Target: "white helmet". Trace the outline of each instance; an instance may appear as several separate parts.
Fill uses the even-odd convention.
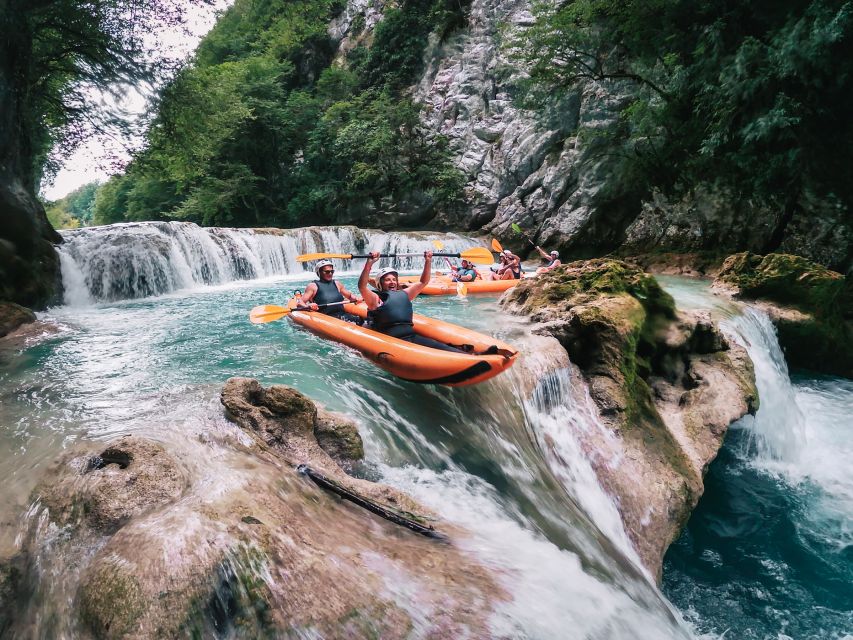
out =
[[[513,255],[511,251],[509,249],[505,249],[504,251],[503,249],[503,254],[507,256],[511,256]]]
[[[315,272],[319,277],[320,271],[323,267],[329,266],[333,266],[332,260],[326,259],[321,259],[316,263],[315,268]]]
[[[382,290],[382,278],[388,274],[392,273],[398,276],[399,275],[397,269],[393,267],[383,267],[377,272],[376,281],[377,286]]]
[[[553,249],[550,253],[551,256],[558,257],[559,255],[558,251],[554,250]]]

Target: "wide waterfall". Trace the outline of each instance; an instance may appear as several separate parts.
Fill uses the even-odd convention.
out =
[[[307,227],[287,230],[267,229],[203,228],[188,222],[146,222],[110,225],[62,232],[64,243],[58,248],[62,272],[65,304],[76,305],[147,297],[200,286],[286,275],[310,274],[313,263],[300,263],[295,259],[299,254],[320,252],[350,254],[363,254],[373,251],[389,254],[420,253],[427,249],[455,252],[474,246],[475,241],[456,234],[415,232],[411,233],[387,233],[350,227]],[[397,259],[394,264],[402,269],[420,268],[422,264],[415,256]],[[359,267],[350,260],[343,260],[338,270],[346,272]]]

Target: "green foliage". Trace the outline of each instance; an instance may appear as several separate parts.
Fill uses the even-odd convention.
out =
[[[849,202],[853,196],[848,168],[853,160],[853,126],[849,117],[853,103],[853,91],[849,82],[853,68],[853,10],[849,2],[834,0],[792,0],[752,3],[703,3],[687,0],[656,0],[652,2],[616,2],[612,0],[580,0],[537,7],[537,23],[511,43],[520,59],[530,65],[533,104],[545,103],[557,87],[569,87],[579,80],[593,80],[611,87],[633,83],[636,100],[622,112],[628,131],[626,146],[640,172],[633,178],[647,190],[657,186],[670,190],[716,180],[747,196],[793,203],[807,186],[824,195],[834,194]]]
[[[186,219],[207,225],[278,226],[350,220],[368,210],[398,206],[411,198],[440,207],[458,199],[465,179],[450,163],[445,139],[439,136],[427,140],[418,127],[418,106],[402,95],[402,89],[420,71],[421,59],[433,18],[444,31],[450,23],[443,3],[413,1],[388,11],[376,30],[371,48],[357,47],[350,59],[333,64],[326,25],[339,6],[332,1],[237,0],[199,47],[195,62],[182,70],[160,94],[145,150],[134,160],[124,177],[106,184],[96,212],[96,220]]]
[[[92,225],[96,192],[97,192],[99,185],[96,181],[82,186],[55,202],[45,203],[45,207],[48,218],[54,228],[59,229],[67,229]]]

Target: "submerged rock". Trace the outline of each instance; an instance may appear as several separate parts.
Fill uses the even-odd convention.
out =
[[[355,423],[343,416],[327,413],[294,389],[276,384],[265,389],[255,379],[233,378],[225,384],[220,399],[231,422],[220,419],[215,428],[187,439],[176,429],[169,446],[131,435],[103,444],[84,444],[59,459],[38,487],[14,565],[0,565],[0,596],[4,607],[19,600],[27,605],[0,618],[13,636],[26,629],[41,637],[152,638],[197,637],[489,637],[489,618],[505,596],[495,576],[451,543],[430,539],[384,519],[320,487],[295,469],[303,463],[334,485],[428,528],[436,516],[396,489],[348,476],[339,464],[352,464],[364,455]],[[438,528],[453,539],[467,534],[445,523]]]
[[[758,401],[752,365],[744,349],[728,342],[705,312],[677,313],[672,299],[650,275],[619,260],[599,259],[572,263],[520,284],[501,299],[501,304],[512,313],[526,315],[538,325],[533,332],[556,338],[582,372],[600,414],[615,439],[597,442],[592,435],[584,444],[602,485],[616,498],[622,519],[640,558],[653,575],[659,576],[664,552],[682,529],[703,491],[702,477],[721,446],[727,427],[744,414],[757,411]]]
[[[739,253],[726,258],[714,284],[716,290],[743,299],[757,300],[776,326],[780,343],[790,366],[853,378],[853,286],[845,276],[799,256],[784,254],[759,255],[748,253]]]
[[[48,509],[52,521],[61,525],[75,525],[84,524],[104,533],[114,532],[133,517],[174,501],[181,496],[187,485],[186,477],[172,456],[159,444],[127,435],[92,454],[71,453],[54,465],[45,482],[34,490],[41,504]],[[77,470],[78,474],[63,474],[62,467]]]

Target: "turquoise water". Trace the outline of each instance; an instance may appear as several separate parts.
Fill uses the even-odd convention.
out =
[[[705,482],[705,493],[681,537],[670,547],[664,562],[663,592],[700,631],[729,638],[754,640],[851,638],[853,633],[853,475],[849,466],[853,456],[853,381],[800,372],[789,377],[772,329],[762,316],[738,315],[724,301],[709,301],[705,283],[662,279],[681,307],[708,307],[711,302],[732,333],[740,335],[756,365],[762,406],[755,418],[747,417],[731,427],[718,458],[711,464]]]

